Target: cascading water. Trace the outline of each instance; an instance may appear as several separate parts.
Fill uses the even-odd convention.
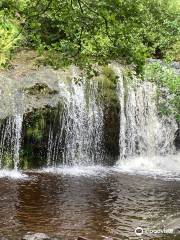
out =
[[[175,161],[174,165],[176,166],[177,160],[177,156],[173,157],[176,151],[175,149],[174,142],[175,133],[177,130],[177,123],[172,117],[159,117],[156,104],[156,86],[150,82],[141,82],[139,85],[135,82],[128,85],[122,74],[121,69],[118,64],[111,64],[112,68],[118,76],[118,84],[117,88],[120,106],[120,128],[119,139],[120,155],[119,166],[123,169],[140,169],[147,170],[151,168],[158,169],[163,166],[165,170],[165,161],[167,165],[168,154],[170,159]]]
[[[59,115],[59,131],[52,126],[49,134],[48,153],[48,165],[57,165],[59,157],[63,159],[62,163],[66,165],[92,165],[96,163],[101,163],[103,158],[103,142],[104,120],[103,121],[104,110],[100,103],[97,101],[98,89],[97,81],[90,81],[89,86],[83,78],[79,79],[80,75],[77,68],[73,67],[72,70],[73,81],[68,83],[61,82],[60,87],[60,96],[63,100],[64,107],[62,112]],[[174,138],[177,127],[176,121],[170,117],[160,117],[158,114],[155,97],[156,95],[156,86],[150,82],[139,82],[139,80],[133,79],[133,83],[127,83],[123,73],[122,67],[118,64],[109,65],[118,77],[117,94],[119,98],[120,114],[119,150],[121,164],[127,163],[130,159],[140,157],[148,158],[150,162],[159,163],[159,161],[153,160],[157,156],[161,156],[175,153]]]
[[[55,94],[60,104],[47,107],[52,114],[46,113],[43,121],[45,124],[40,128],[40,122],[41,109],[36,109],[36,113],[32,111],[25,116],[25,121],[23,124],[23,112],[27,112],[23,109],[23,95],[20,90],[15,92],[12,109],[14,109],[13,116],[3,120],[0,126],[1,130],[0,143],[0,161],[1,167],[8,166],[18,169],[19,161],[19,154],[21,146],[21,134],[25,140],[26,144],[22,150],[29,158],[30,166],[43,166],[47,154],[47,166],[57,166],[61,164],[68,166],[74,166],[95,165],[103,163],[111,157],[110,151],[115,152],[113,146],[119,141],[119,156],[118,149],[112,158],[116,160],[120,156],[120,164],[127,164],[139,166],[143,164],[156,166],[161,163],[155,159],[158,156],[171,155],[175,153],[174,139],[177,125],[174,119],[170,117],[159,117],[156,104],[156,86],[152,83],[147,81],[143,82],[135,78],[129,83],[123,73],[123,67],[116,63],[108,65],[115,73],[118,78],[117,85],[117,92],[114,86],[112,91],[116,96],[113,98],[116,104],[109,105],[106,101],[102,102],[103,89],[101,82],[96,79],[86,80],[78,68],[72,67],[70,72],[68,69],[68,75],[64,74],[61,79],[55,75],[54,80],[59,91],[59,95]],[[36,158],[37,165],[33,165],[33,160],[39,154],[39,159]],[[26,98],[31,98],[36,99],[35,95],[27,95]],[[34,113],[33,123],[28,120]],[[41,93],[37,99],[45,99]],[[109,128],[107,132],[107,127],[112,128],[112,135]],[[50,94],[46,99],[52,99]],[[138,161],[132,163],[131,159]],[[35,121],[40,121],[36,125]],[[118,122],[117,126],[113,126]],[[162,156],[158,158],[162,160]],[[145,159],[144,163],[141,159]],[[21,133],[23,127],[23,134]]]
[[[139,86],[134,86],[131,82],[128,87],[123,76],[121,69],[118,64],[114,64],[112,67],[117,75],[119,80],[118,81],[118,92],[120,107],[120,132],[119,136],[120,154],[120,159],[131,157],[138,155],[151,156],[158,155],[171,154],[175,152],[174,139],[175,133],[177,129],[177,125],[174,119],[169,117],[159,117],[158,114],[155,97],[156,97],[156,87],[153,83],[149,82],[141,82]]]
[[[103,109],[100,103],[98,103],[97,97],[98,91],[98,87],[96,83],[92,81],[89,85],[84,79],[78,79],[79,77],[77,68],[73,67],[72,72],[73,80],[69,83],[60,83],[60,96],[63,100],[64,106],[63,114],[61,115],[59,120],[61,127],[58,131],[51,128],[49,136],[48,153],[48,164],[51,165],[56,163],[59,157],[58,152],[60,150],[63,160],[63,164],[72,165],[92,165],[96,163],[101,163],[103,156],[103,148],[102,144],[103,140]]]
[[[23,116],[20,114],[15,115],[15,116],[7,118],[3,124],[1,126],[0,146],[0,164],[1,168],[3,165],[13,165],[14,169],[16,170],[18,169],[19,161],[19,154],[21,143],[21,136],[22,128]]]
[[[14,134],[14,158],[13,156],[14,162],[14,169],[17,170],[19,165],[19,156],[21,144],[21,139],[22,127],[23,119],[23,115],[19,114],[17,114],[14,118],[15,123]]]
[[[21,145],[21,136],[22,132],[23,116],[22,112],[23,104],[23,94],[16,90],[15,89],[12,99],[12,107],[14,111],[14,112],[13,116],[7,117],[0,125],[1,130],[0,139],[0,168],[5,167],[13,167],[16,171],[18,170],[19,162],[19,156]]]

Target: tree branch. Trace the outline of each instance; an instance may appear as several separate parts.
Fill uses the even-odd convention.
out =
[[[103,19],[104,21],[106,32],[107,35],[110,40],[112,41],[111,37],[109,33],[109,29],[108,22],[105,16],[101,15],[97,12],[94,10],[89,6],[85,3],[80,0],[77,1],[79,1],[85,6],[86,6],[88,10],[89,10]]]
[[[78,0],[79,8],[80,6],[81,13],[84,13],[81,3],[81,0]]]

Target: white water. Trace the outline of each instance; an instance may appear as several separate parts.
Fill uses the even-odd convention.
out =
[[[22,128],[23,119],[23,115],[19,114],[15,116],[14,120],[15,124],[14,129],[14,154],[13,158],[14,162],[14,169],[17,170],[18,170],[19,160],[20,162],[19,156],[21,144],[21,140]]]
[[[173,176],[180,176],[180,154],[175,154],[174,139],[175,133],[177,129],[177,125],[174,119],[165,117],[161,118],[157,115],[156,98],[156,89],[155,85],[149,82],[140,83],[139,86],[134,80],[133,84],[127,85],[123,75],[121,66],[117,64],[110,65],[118,77],[117,93],[118,93],[120,109],[120,121],[119,144],[120,156],[117,166],[110,168],[99,167],[102,162],[104,154],[103,138],[104,124],[104,108],[98,100],[98,85],[97,81],[90,81],[90,83],[80,76],[79,70],[72,66],[72,81],[68,82],[60,82],[59,85],[60,92],[59,97],[63,103],[64,109],[60,112],[58,122],[58,128],[52,124],[49,131],[48,150],[47,156],[48,162],[48,166],[54,166],[44,171],[75,175],[96,175],[103,172],[116,171],[139,174],[149,174]],[[13,116],[7,119],[1,127],[0,146],[0,167],[3,167],[3,157],[12,158],[15,171],[18,169],[21,144],[21,138],[23,117],[20,113]],[[58,168],[60,161],[64,166]],[[2,173],[2,176],[6,176],[7,171]]]
[[[174,155],[158,156],[154,156],[150,157],[146,156],[133,157],[128,159],[120,160],[119,161],[116,166],[118,172],[119,171],[124,173],[135,174],[147,175],[156,176],[160,176],[166,179],[173,179],[180,180],[180,153],[178,153]]]
[[[0,171],[0,178],[4,178],[15,179],[27,179],[28,177],[27,175],[20,172],[21,171],[13,170],[3,169],[1,170]]]
[[[67,166],[61,165],[54,167],[47,167],[39,171],[42,172],[60,175],[66,175],[78,177],[82,176],[87,177],[103,177],[107,175],[113,175],[119,173],[134,175],[139,175],[148,176],[154,178],[160,178],[164,180],[175,180],[180,181],[180,153],[174,155],[158,156],[149,157],[145,156],[138,156],[127,159],[119,160],[115,166],[111,167],[98,165],[90,166]]]
[[[177,125],[174,119],[170,117],[159,117],[156,104],[156,86],[152,83],[146,82],[138,84],[139,80],[133,79],[134,83],[126,84],[121,67],[119,64],[111,64],[110,66],[115,72],[118,77],[118,82],[117,89],[120,107],[120,124],[119,141],[120,159],[115,167],[111,168],[112,171],[122,171],[132,173],[168,175],[180,175],[180,164],[179,155],[175,154],[174,137],[177,129]],[[51,132],[50,130],[48,160],[49,158],[49,165],[59,166],[55,164],[59,155],[58,149],[62,147],[62,138],[64,131],[66,134],[64,141],[63,158],[63,163],[65,167],[58,167],[56,172],[55,168],[50,168],[46,171],[68,174],[92,174],[98,166],[84,167],[88,165],[101,164],[101,160],[103,153],[102,143],[103,137],[103,109],[97,102],[96,98],[97,92],[97,85],[90,86],[91,92],[87,94],[87,87],[83,79],[77,85],[73,80],[67,88],[67,84],[61,83],[60,87],[61,91],[61,96],[64,100],[65,107],[64,114],[60,116],[62,125],[60,133],[54,134],[53,127]],[[74,79],[78,80],[78,70],[73,67],[72,72]],[[68,169],[67,165],[73,166]],[[110,168],[105,169],[109,172]]]
[[[61,165],[63,166],[53,167],[45,168],[39,172],[43,172],[57,174],[64,175],[77,176],[87,176],[85,177],[92,176],[99,176],[101,177],[114,169],[110,168],[111,167],[104,167],[99,165],[89,166],[75,166],[69,167],[71,166],[67,166]]]
[[[19,153],[21,145],[21,135],[22,129],[23,115],[19,114],[16,114],[16,115],[5,120],[5,121],[2,125],[2,129],[0,139],[0,167],[1,169],[2,165],[3,158],[6,158],[6,160],[8,163],[8,165],[12,163],[10,162],[13,161],[14,169],[16,170],[18,169],[19,161]]]
[[[95,82],[91,82],[91,85],[87,85],[87,82],[83,79],[78,80],[79,76],[77,68],[73,67],[72,70],[72,74],[73,80],[67,84],[61,83],[59,87],[60,89],[60,96],[64,102],[64,110],[63,115],[60,116],[60,120],[61,128],[59,132],[54,132],[53,126],[49,134],[48,161],[49,165],[56,165],[57,160],[59,157],[59,150],[62,154],[63,164],[68,165],[93,165],[97,160],[99,164],[103,156],[102,144],[103,132],[103,110],[101,106],[97,102],[97,96],[98,88]],[[63,140],[63,134],[65,135]]]
[[[172,117],[167,117],[159,118],[156,103],[156,87],[153,83],[149,82],[141,82],[139,86],[136,82],[128,84],[125,83],[125,80],[122,74],[122,70],[118,64],[112,64],[111,66],[117,75],[119,80],[117,89],[119,98],[120,108],[120,128],[119,139],[120,155],[120,159],[129,158],[137,156],[145,156],[149,157],[153,160],[152,156],[166,155],[175,153],[174,138],[177,127],[176,121]]]

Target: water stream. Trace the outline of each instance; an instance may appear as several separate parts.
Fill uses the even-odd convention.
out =
[[[137,155],[150,157],[163,155],[167,154],[171,154],[175,153],[174,139],[174,135],[177,129],[177,123],[173,118],[169,117],[160,117],[158,116],[156,100],[156,87],[153,83],[147,82],[142,82],[137,84],[134,80],[134,86],[131,82],[131,85],[127,86],[126,79],[122,76],[122,71],[119,67],[119,65],[114,65],[112,66],[118,77],[118,92],[120,107],[120,129],[119,136],[120,158],[121,159],[138,156]]]
[[[77,82],[78,78],[78,70],[74,67],[72,70],[73,81],[66,85],[63,83],[59,84],[60,92],[60,96],[63,100],[64,108],[63,113],[59,117],[60,128],[58,132],[52,125],[49,133],[48,154],[48,165],[55,165],[59,157],[61,156],[63,164],[70,165],[92,165],[96,163],[101,163],[101,159],[103,158],[103,147],[102,149],[103,141],[103,109],[101,105],[97,101],[98,88],[94,81],[88,84],[82,78],[82,81]],[[61,155],[57,154],[61,151]]]
[[[111,126],[112,130],[119,140],[119,151],[114,158],[114,165],[118,158],[123,161],[125,159],[130,159],[138,157],[147,157],[153,160],[155,156],[162,156],[175,154],[176,150],[174,142],[175,140],[175,134],[178,128],[176,121],[171,117],[159,116],[157,109],[156,94],[156,86],[150,82],[141,82],[135,78],[129,83],[127,78],[124,76],[122,68],[119,64],[113,63],[108,66],[113,70],[117,77],[117,89],[114,93],[117,97],[116,107],[112,106],[109,111],[114,112],[118,107],[120,111],[114,114],[119,115],[114,124],[114,126],[110,125],[111,118],[107,117],[108,112],[107,107],[101,100],[102,91],[98,81],[94,80],[89,81],[81,74],[79,69],[73,66],[70,73],[71,81],[67,78],[59,80],[58,84],[59,88],[59,100],[60,104],[57,107],[56,116],[52,115],[52,119],[45,115],[43,119],[38,119],[38,110],[34,121],[39,121],[39,126],[43,121],[45,126],[43,130],[36,127],[36,123],[32,123],[35,127],[24,131],[24,125],[29,126],[27,117],[23,121],[23,115],[24,95],[16,91],[14,98],[14,114],[1,121],[0,148],[0,162],[1,166],[8,165],[13,161],[13,166],[17,171],[19,163],[20,152],[25,150],[21,146],[21,142],[31,130],[33,136],[36,136],[42,140],[38,144],[43,145],[43,141],[48,143],[43,146],[46,152],[47,166],[57,166],[60,164],[71,166],[80,165],[95,165],[104,164],[109,155],[109,151],[116,142],[113,143],[113,136],[109,137],[111,128],[107,131],[106,127]],[[110,142],[106,142],[106,137],[110,138]],[[119,133],[118,129],[115,125],[119,125]],[[32,140],[37,142],[35,138]],[[34,144],[33,148],[37,147]]]
[[[1,127],[0,146],[0,166],[3,167],[3,159],[7,160],[6,161],[6,164],[9,164],[9,168],[11,165],[16,171],[18,170],[19,160],[19,154],[21,146],[21,136],[23,119],[23,115],[21,114],[16,114],[16,115],[7,119],[6,120],[2,125]]]

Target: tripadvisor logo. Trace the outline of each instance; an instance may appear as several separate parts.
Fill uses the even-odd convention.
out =
[[[137,227],[135,230],[136,237],[137,236],[142,236],[144,234],[151,234],[155,235],[156,234],[173,234],[174,230],[173,232],[173,229],[147,229],[145,230],[141,227]]]
[[[144,228],[138,227],[135,229],[135,234],[138,236],[142,236],[144,232],[143,229]]]

